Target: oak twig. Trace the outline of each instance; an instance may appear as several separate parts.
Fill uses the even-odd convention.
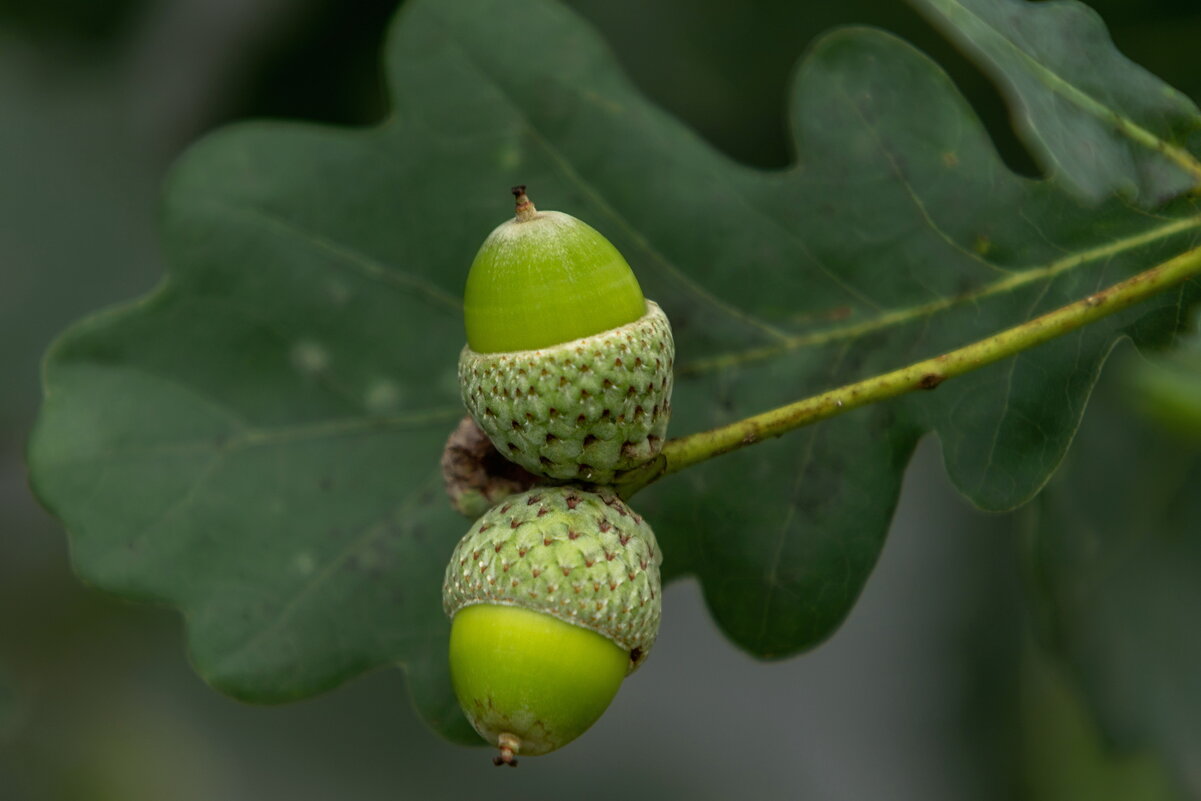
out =
[[[1169,287],[1201,273],[1201,247],[1197,247],[1080,300],[944,354],[855,382],[710,430],[668,440],[659,459],[621,475],[616,482],[623,497],[628,497],[660,478],[709,459],[860,407],[919,389],[932,389],[944,381],[993,363],[1067,333],[1133,305]]]

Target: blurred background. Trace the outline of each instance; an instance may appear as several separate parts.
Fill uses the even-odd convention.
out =
[[[22,457],[39,398],[38,361],[53,336],[85,313],[148,291],[163,272],[155,229],[163,174],[182,149],[211,128],[246,117],[302,118],[341,125],[369,125],[386,111],[377,55],[396,0],[0,0],[0,801],[188,801],[192,799],[461,798],[472,792],[527,798],[600,798],[999,799],[1163,799],[1201,797],[1201,767],[1186,759],[1169,763],[1144,750],[1113,751],[1069,673],[1034,644],[1037,617],[1023,589],[1022,520],[974,512],[947,485],[936,442],[925,441],[911,468],[890,541],[861,601],[843,629],[813,653],[780,663],[758,664],[724,641],[709,622],[694,583],[675,583],[666,594],[664,630],[653,662],[625,687],[607,716],[572,749],[498,773],[484,751],[451,747],[426,730],[410,709],[400,673],[382,670],[319,698],[274,709],[241,705],[207,688],[189,669],[179,619],[171,611],[127,604],[80,584],[70,573],[65,537],[27,490]],[[792,69],[808,41],[835,24],[868,23],[895,31],[940,60],[977,108],[1012,168],[1032,175],[1037,170],[1010,130],[1002,101],[984,77],[898,0],[850,0],[840,3],[578,0],[568,3],[599,28],[638,87],[720,149],[748,163],[771,168],[789,163],[782,105]],[[1194,0],[1094,1],[1124,53],[1194,98],[1201,98],[1201,72],[1195,68],[1201,11]],[[1117,415],[1131,415],[1122,391],[1101,392]],[[621,762],[607,765],[595,755],[616,753]]]

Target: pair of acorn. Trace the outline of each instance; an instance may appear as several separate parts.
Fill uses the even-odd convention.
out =
[[[481,516],[455,548],[445,574],[442,605],[451,618],[450,661],[452,684],[465,715],[480,735],[499,749],[495,764],[516,764],[516,756],[545,754],[575,739],[602,715],[625,677],[642,665],[657,635],[661,615],[660,550],[651,529],[610,486],[618,473],[638,466],[659,455],[669,418],[674,346],[668,320],[657,304],[646,300],[629,264],[602,234],[569,214],[536,210],[521,187],[515,187],[516,215],[489,234],[470,267],[464,300],[467,342],[459,361],[460,388],[469,413],[501,455],[541,478],[533,488],[504,498]]]

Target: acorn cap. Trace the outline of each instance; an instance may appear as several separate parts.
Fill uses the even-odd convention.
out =
[[[636,321],[647,312],[643,293],[629,264],[604,236],[575,217],[558,211],[537,211],[526,195],[524,185],[512,189],[517,199],[515,217],[494,229],[479,249],[468,274],[464,297],[464,317],[468,346],[480,354],[534,349],[574,340]]]
[[[659,454],[667,431],[673,382],[674,344],[668,319],[656,303],[646,301],[647,313],[637,321],[588,337],[536,350],[482,354],[467,346],[461,352],[459,366],[460,387],[466,408],[502,455],[531,472],[559,480],[573,480],[601,484],[610,483],[617,472],[640,466]]]
[[[537,488],[511,497],[481,517],[457,545],[448,565],[443,586],[443,608],[452,619],[460,609],[475,604],[497,604],[523,607],[593,631],[609,639],[629,655],[629,673],[636,669],[648,654],[657,636],[661,614],[660,551],[650,526],[609,489],[592,492],[570,486]]]

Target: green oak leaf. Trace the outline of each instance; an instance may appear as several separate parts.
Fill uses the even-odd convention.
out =
[[[167,193],[164,236],[171,271],[153,296],[75,325],[53,346],[46,363],[44,407],[29,450],[32,480],[43,501],[67,523],[76,570],[95,586],[181,608],[196,669],[217,688],[246,699],[276,702],[320,691],[375,665],[404,665],[418,705],[441,730],[467,737],[448,691],[444,665],[447,624],[438,607],[443,564],[467,525],[450,512],[437,481],[440,447],[460,414],[454,366],[464,338],[457,299],[474,252],[488,231],[511,213],[510,184],[528,184],[536,204],[577,214],[612,239],[674,322],[679,350],[673,434],[700,430],[964,344],[1071,301],[1181,252],[1198,240],[1201,210],[1184,198],[1150,215],[1119,200],[1086,206],[1056,181],[1029,181],[1006,170],[968,106],[938,67],[908,45],[878,30],[840,29],[815,44],[802,62],[789,103],[797,163],[774,173],[734,164],[638,94],[588,27],[552,2],[407,3],[386,51],[395,113],[368,131],[257,122],[224,131],[196,145],[177,167]],[[909,455],[924,430],[938,433],[954,483],[980,506],[1009,509],[1035,494],[1063,457],[1099,369],[1118,337],[1153,343],[1170,335],[1199,288],[1191,284],[1048,344],[923,394],[869,407],[672,476],[635,498],[662,540],[667,576],[697,575],[718,623],[736,643],[763,658],[794,654],[828,637],[851,608],[879,553]]]
[[[1063,469],[1027,513],[1031,532],[1030,573],[1044,638],[1067,662],[1110,741],[1126,749],[1150,749],[1165,758],[1180,775],[1196,780],[1196,757],[1201,750],[1201,639],[1196,634],[1201,602],[1201,438],[1182,436],[1174,423],[1165,427],[1155,418],[1130,414],[1130,387],[1120,396],[1115,382],[1106,382],[1086,417]],[[1141,372],[1137,358],[1131,358],[1119,377],[1137,380]]]
[[[1201,117],[1194,102],[1123,56],[1112,43],[1098,14],[1080,3],[1062,0],[1034,3],[1023,0],[913,0],[913,4],[978,58],[1009,96],[1020,131],[1050,174],[1096,202],[1116,193],[1149,208],[1194,188],[1201,180],[1201,163],[1195,155],[1201,146]]]
[[[1091,801],[1186,801],[1169,767],[1159,754],[1143,749],[1114,749],[1112,741],[1104,736],[1071,677],[1064,672],[1059,662],[1040,649],[1027,647],[1019,666],[1019,699],[1024,797],[1034,801],[1063,801],[1067,799],[1087,799]]]
[[[1201,442],[1201,313],[1194,316],[1191,332],[1169,351],[1138,362],[1131,366],[1131,374],[1127,381],[1132,403],[1148,416],[1181,435]]]

